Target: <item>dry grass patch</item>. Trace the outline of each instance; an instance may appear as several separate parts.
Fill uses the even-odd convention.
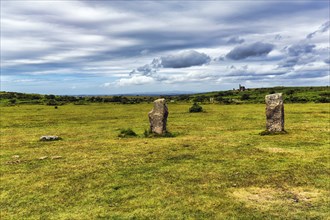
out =
[[[270,148],[258,148],[261,150],[266,152],[275,153],[293,153],[294,151],[292,150],[280,148],[272,147],[268,147]]]
[[[329,192],[322,190],[314,188],[304,188],[300,187],[290,188],[273,188],[269,187],[265,188],[257,187],[251,187],[247,188],[240,188],[235,190],[231,192],[231,196],[238,200],[239,202],[243,202],[247,208],[256,208],[262,211],[277,209],[287,210],[299,208],[304,207],[311,207],[319,205],[321,203],[327,204],[330,202],[328,198],[330,198]]]

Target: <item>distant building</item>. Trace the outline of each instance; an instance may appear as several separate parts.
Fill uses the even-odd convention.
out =
[[[244,85],[243,87],[240,83],[239,86],[239,91],[245,91],[246,89]]]

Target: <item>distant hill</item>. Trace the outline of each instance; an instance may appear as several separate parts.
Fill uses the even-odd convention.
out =
[[[269,94],[278,93],[282,93],[284,97],[284,101],[287,103],[304,103],[308,102],[323,103],[330,103],[330,91],[328,86],[324,86],[320,87],[282,87],[260,88],[248,88],[243,91],[238,90],[218,91],[196,94],[190,96],[197,102],[204,102],[213,98],[213,102],[217,102],[226,104],[255,103],[264,103],[265,95]]]
[[[187,94],[187,92],[183,92],[155,93],[132,94],[118,95],[92,95],[70,96],[32,94],[0,91],[0,103],[3,105],[30,104],[62,105],[69,103],[80,105],[96,102],[101,102],[106,103],[110,102],[114,103],[133,104],[144,102],[151,102],[158,97],[164,97],[170,102],[191,102],[208,103],[231,104],[256,103],[264,103],[265,94],[283,93],[285,103],[304,103],[308,102],[323,103],[330,103],[330,91],[328,86],[324,86],[322,87],[283,87],[261,88],[248,88],[243,91],[239,90],[218,91],[203,93],[191,94]]]

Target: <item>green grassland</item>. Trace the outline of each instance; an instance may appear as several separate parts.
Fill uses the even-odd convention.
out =
[[[168,129],[176,137],[166,138],[145,138],[142,133],[149,127],[147,114],[151,109],[153,104],[144,104],[127,105],[103,103],[93,103],[86,105],[75,105],[71,104],[60,106],[56,110],[53,106],[39,105],[1,106],[1,152],[0,156],[1,172],[1,219],[179,219],[329,219],[330,211],[329,176],[330,172],[329,137],[329,104],[285,104],[285,113],[287,134],[260,136],[265,127],[265,104],[224,105],[214,104],[203,105],[203,113],[187,113],[191,103],[169,103]],[[130,138],[118,138],[121,129],[131,128],[139,136]],[[50,142],[40,142],[39,137],[43,135],[59,135],[63,140]]]

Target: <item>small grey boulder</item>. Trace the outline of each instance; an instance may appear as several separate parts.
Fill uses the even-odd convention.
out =
[[[41,136],[39,140],[42,141],[54,141],[62,139],[61,138],[57,136]]]

